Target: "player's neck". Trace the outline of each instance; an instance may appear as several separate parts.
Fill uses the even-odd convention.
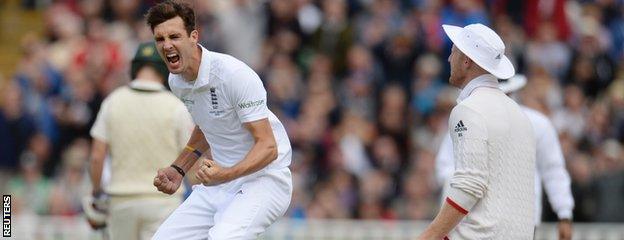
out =
[[[199,69],[201,62],[202,50],[200,46],[198,45],[190,59],[190,63],[186,70],[182,73],[183,78],[187,81],[195,81],[198,75]]]
[[[162,84],[164,83],[162,82],[167,80],[163,79],[155,69],[151,67],[142,67],[138,72],[134,81],[143,82],[150,82]]]
[[[463,80],[463,85],[462,83],[461,89],[462,89],[470,82],[478,77],[488,73],[487,71],[480,69],[470,69],[466,74]]]

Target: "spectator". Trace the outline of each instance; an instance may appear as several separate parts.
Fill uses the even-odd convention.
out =
[[[0,169],[3,170],[1,175],[3,179],[10,174],[10,172],[18,169],[19,163],[19,156],[26,148],[29,140],[34,133],[35,128],[33,119],[24,111],[23,98],[22,92],[15,81],[7,81],[0,91],[2,98],[0,102]],[[0,186],[4,186],[4,181],[0,181]]]
[[[595,181],[595,190],[597,194],[596,199],[596,206],[595,221],[604,222],[620,222],[624,221],[624,192],[616,190],[619,189],[624,189],[624,152],[620,143],[614,139],[609,139],[601,146],[596,164],[598,165],[598,172]]]
[[[52,184],[50,180],[43,175],[43,166],[50,152],[50,143],[46,136],[38,132],[29,142],[27,150],[22,153],[20,157],[20,172],[9,181],[7,189],[14,197],[14,209],[16,215],[25,214],[37,214],[42,215],[50,213],[51,195]]]

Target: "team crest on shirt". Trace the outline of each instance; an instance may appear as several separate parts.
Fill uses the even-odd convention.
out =
[[[219,109],[219,103],[215,87],[212,87],[208,90],[210,90],[210,94],[211,110],[210,109],[209,113],[217,117],[221,116],[225,111],[221,109]]]
[[[455,127],[453,131],[457,133],[459,137],[460,137],[464,134],[462,133],[468,130],[466,126],[464,125],[462,120],[461,119]]]
[[[210,95],[211,99],[212,109],[217,109],[218,107],[218,101],[216,92],[216,88],[212,87],[210,89]]]

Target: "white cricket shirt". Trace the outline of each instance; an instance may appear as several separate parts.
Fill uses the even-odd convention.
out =
[[[532,127],[528,119],[517,104],[498,89],[497,79],[492,75],[486,74],[473,79],[463,88],[458,99],[458,105],[452,110],[449,122],[455,162],[455,171],[450,180],[450,187],[447,193],[446,202],[461,212],[467,214],[464,218],[447,236],[452,239],[532,239],[534,230],[534,206],[535,150],[536,145]]]
[[[537,111],[524,106],[520,105],[523,111],[530,121],[533,127],[536,138],[536,165],[537,169],[535,183],[536,202],[535,211],[535,224],[538,225],[541,221],[542,183],[544,184],[546,193],[549,201],[553,209],[560,219],[571,219],[574,205],[574,200],[571,192],[569,175],[565,167],[565,163],[555,128],[551,123],[546,116]],[[436,178],[440,186],[447,187],[447,182],[453,174],[455,167],[453,155],[453,145],[449,134],[447,134],[441,144],[436,159]]]
[[[103,102],[95,122],[90,131],[92,137],[106,143],[111,157],[110,164],[105,164],[104,175],[110,174],[109,182],[103,186],[106,193],[116,196],[130,196],[151,195],[167,197],[155,188],[152,183],[155,174],[158,169],[169,165],[180,153],[189,139],[193,126],[191,117],[182,103],[161,84],[157,83],[134,80],[127,86],[120,87],[111,93]],[[180,196],[184,191],[182,186],[177,192]]]
[[[169,74],[169,84],[173,93],[184,102],[194,121],[202,131],[211,148],[212,157],[220,166],[230,167],[243,160],[254,145],[253,135],[242,124],[262,119],[268,118],[277,144],[278,156],[267,168],[280,168],[289,167],[291,160],[291,146],[285,129],[280,121],[267,107],[267,93],[259,77],[251,68],[241,61],[231,56],[209,51],[200,45],[202,53],[197,79],[193,81],[187,81],[179,74]]]

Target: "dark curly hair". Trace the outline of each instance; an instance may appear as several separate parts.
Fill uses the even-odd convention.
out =
[[[145,16],[147,23],[150,27],[153,33],[155,26],[175,17],[178,16],[182,18],[186,30],[189,35],[192,31],[196,29],[195,21],[195,15],[193,10],[189,4],[179,1],[170,0],[166,0],[150,8]]]

